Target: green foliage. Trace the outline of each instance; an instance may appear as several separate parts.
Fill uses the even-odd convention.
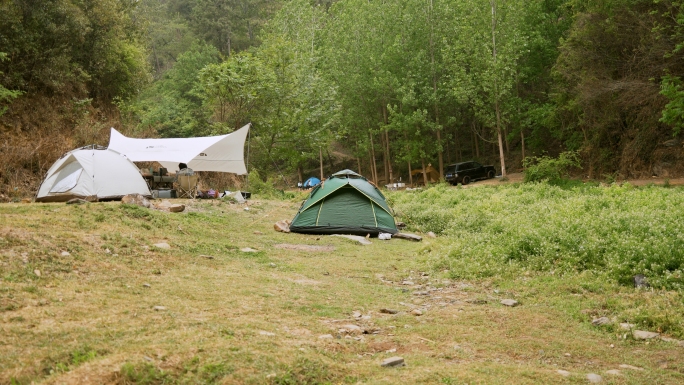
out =
[[[330,372],[328,366],[322,363],[303,358],[294,362],[293,365],[286,368],[284,373],[278,375],[272,379],[271,383],[277,385],[303,385],[326,384],[331,384],[334,377]]]
[[[545,182],[558,183],[567,178],[567,173],[570,168],[579,168],[581,165],[578,153],[569,151],[561,153],[556,159],[548,156],[534,157],[528,157],[524,159],[523,164],[525,168],[524,175],[524,182]]]
[[[632,277],[637,274],[645,274],[653,286],[673,289],[684,288],[684,239],[678,235],[684,231],[684,226],[678,218],[684,215],[684,202],[681,188],[650,187],[638,189],[629,185],[608,187],[580,186],[566,189],[542,183],[491,188],[469,189],[455,189],[440,185],[421,191],[390,193],[399,220],[406,222],[410,228],[425,232],[430,231],[444,235],[448,242],[440,248],[426,247],[428,262],[437,269],[448,269],[455,278],[474,278],[498,275],[518,274],[522,270],[552,272],[557,274],[590,271],[623,284],[631,284]]]
[[[15,99],[23,94],[23,91],[10,90],[6,88],[0,84],[0,116],[6,112],[7,108],[6,104],[10,104],[13,99]],[[7,60],[7,54],[3,52],[0,52],[0,62]],[[2,72],[0,72],[0,75],[2,75]]]
[[[145,385],[169,384],[174,382],[170,374],[160,369],[153,365],[147,363],[135,365],[131,363],[126,363],[121,366],[120,374],[126,384],[127,383]]]
[[[680,77],[669,75],[665,75],[662,80],[660,93],[668,99],[669,101],[663,110],[660,121],[669,125],[673,128],[673,132],[675,136],[679,134],[684,126],[684,91]]]
[[[69,93],[88,94],[96,99],[108,102],[118,98],[127,98],[138,92],[147,81],[146,52],[139,40],[139,26],[132,16],[137,2],[110,0],[94,0],[90,1],[60,0],[46,1],[37,6],[30,0],[3,1],[0,5],[0,46],[7,47],[6,52],[10,60],[0,64],[4,85],[26,92]]]

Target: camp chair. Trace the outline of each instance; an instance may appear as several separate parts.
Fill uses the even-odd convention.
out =
[[[177,176],[177,179],[179,196],[177,197],[181,198],[185,197],[186,198],[195,199],[198,191],[198,174],[187,175],[181,174]]]

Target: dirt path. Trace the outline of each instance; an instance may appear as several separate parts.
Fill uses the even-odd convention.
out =
[[[668,178],[660,178],[652,177],[654,178],[638,179],[631,179],[618,181],[619,184],[629,183],[635,186],[645,186],[651,184],[663,186],[663,185],[668,184],[672,186],[680,185],[684,185],[684,178],[676,178],[672,179]],[[465,188],[477,186],[490,185],[496,185],[510,183],[519,183],[523,182],[523,173],[512,173],[507,175],[507,180],[503,181],[501,177],[498,177],[491,179],[474,182],[470,185],[464,186]]]

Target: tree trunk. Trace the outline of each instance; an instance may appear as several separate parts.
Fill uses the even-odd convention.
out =
[[[522,127],[520,129],[521,138],[522,150],[522,161],[524,165],[525,155],[525,142],[524,131]]]
[[[299,182],[303,182],[303,170],[301,165],[300,164],[297,168],[298,175],[299,181]]]
[[[389,134],[387,130],[385,131],[385,135],[386,141],[385,139],[386,145],[386,149],[388,162],[387,163],[389,174],[389,178],[388,183],[392,183],[394,179],[393,174],[393,172],[391,162],[390,148],[389,141]]]
[[[409,183],[409,184],[412,188],[413,187],[412,170],[411,166],[411,162],[410,161],[406,162],[408,163]]]
[[[359,158],[357,155],[357,174],[358,172],[361,176],[362,175],[361,164],[360,156]]]
[[[324,179],[323,164],[322,149],[323,148],[319,147],[319,154],[320,172],[320,179],[321,181]]]
[[[422,171],[424,184],[426,186],[428,185],[427,172],[425,165],[425,163],[424,158],[421,158],[422,167]]]
[[[495,113],[496,113],[496,129],[498,137],[499,153],[502,172],[502,176],[506,177],[506,172],[502,132],[500,117],[500,109],[499,102],[498,85],[495,76],[494,87]],[[492,23],[491,25],[493,46],[492,47],[492,53],[494,66],[496,69],[497,58],[495,33],[496,29],[496,0],[490,0],[492,15]]]
[[[373,180],[376,186],[377,186],[378,182],[378,178],[377,171],[375,154],[374,149],[374,145],[373,140],[372,133],[368,133],[370,134],[370,142],[371,146],[370,151],[371,149],[371,166],[373,170]]]

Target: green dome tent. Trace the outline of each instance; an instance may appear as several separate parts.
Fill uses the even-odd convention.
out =
[[[392,213],[382,193],[362,176],[350,170],[344,170],[334,174],[313,189],[308,198],[301,206],[290,227],[291,232],[315,234],[352,234],[377,236],[380,232],[394,234],[398,232]]]

